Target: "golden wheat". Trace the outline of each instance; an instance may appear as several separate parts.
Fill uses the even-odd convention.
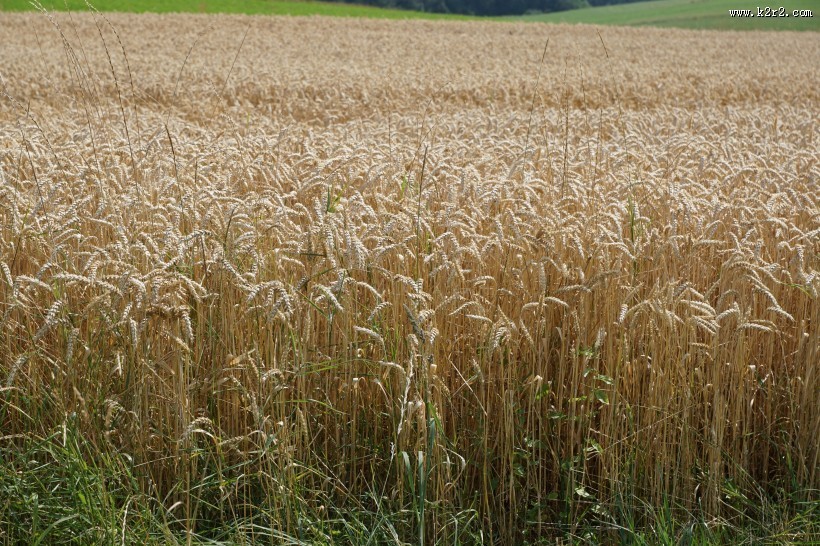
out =
[[[0,437],[50,430],[75,412],[86,435],[115,452],[128,454],[169,503],[187,502],[173,484],[197,478],[196,446],[262,465],[270,492],[296,483],[320,504],[384,488],[396,499],[407,488],[401,453],[429,469],[427,498],[446,506],[474,495],[486,528],[511,543],[527,510],[550,511],[551,494],[574,496],[604,509],[626,491],[655,504],[672,497],[677,506],[719,516],[723,480],[771,484],[788,474],[815,490],[819,486],[820,386],[819,226],[817,121],[820,45],[814,33],[723,33],[563,26],[175,15],[2,15],[0,19],[0,309],[0,363],[7,407]],[[547,56],[536,87],[541,50],[549,37]],[[443,533],[445,517],[426,521]]]

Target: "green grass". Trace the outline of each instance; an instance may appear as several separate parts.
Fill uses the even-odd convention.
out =
[[[745,30],[820,30],[820,4],[815,0],[657,0],[651,1],[574,10],[556,13],[523,16],[519,19],[555,23],[574,23],[640,26],[676,27],[696,29]],[[753,17],[749,18],[731,17],[728,11],[732,9],[751,9],[756,15],[757,7],[779,8],[783,6],[790,17],[784,18]],[[808,18],[798,18],[790,15],[794,9],[812,10],[814,17]]]
[[[318,15],[344,17],[360,17],[394,19],[472,19],[464,16],[381,8],[352,4],[291,0],[171,0],[167,1],[155,0],[94,0],[90,3],[100,11],[171,13],[175,12],[188,13],[220,13],[270,15]],[[87,10],[85,0],[43,0],[41,5],[50,10]],[[28,11],[34,9],[29,0],[0,0],[0,11]]]
[[[129,456],[102,449],[76,430],[73,415],[65,423],[44,436],[28,435],[0,441],[0,545],[90,544],[197,545],[247,546],[277,544],[312,544],[317,546],[443,544],[491,544],[481,532],[477,511],[469,508],[447,515],[454,528],[449,542],[433,537],[423,540],[415,527],[420,511],[399,499],[380,498],[375,490],[368,498],[349,498],[343,507],[330,499],[302,487],[262,461],[269,455],[262,452],[246,461],[232,464],[209,447],[193,446],[188,463],[181,466],[179,484],[164,495],[143,486],[151,479]],[[628,494],[605,505],[579,506],[584,520],[563,526],[556,518],[549,539],[522,540],[521,545],[595,546],[603,544],[716,546],[730,544],[764,544],[774,546],[818,544],[820,505],[813,499],[816,492],[781,490],[777,497],[748,498],[729,482],[724,485],[723,496],[733,518],[709,520],[677,508],[667,499],[654,507]],[[299,520],[299,536],[291,536],[280,530],[288,513]],[[282,484],[275,499],[265,493],[260,479]],[[567,498],[568,503],[584,502]]]

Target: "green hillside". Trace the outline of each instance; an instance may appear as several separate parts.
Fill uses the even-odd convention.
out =
[[[316,15],[397,19],[467,19],[471,17],[381,8],[353,4],[291,0],[243,0],[239,1],[223,0],[94,0],[90,3],[99,11],[143,12],[166,13],[176,12],[191,13],[222,13],[280,15]],[[41,5],[50,10],[65,10],[66,6],[71,10],[87,10],[85,0],[43,0]],[[34,9],[29,0],[0,0],[0,10],[11,11],[26,11]]]
[[[784,16],[758,17],[758,8],[766,9],[766,3],[755,4],[745,0],[655,0],[649,1],[540,14],[500,18],[504,20],[522,20],[555,23],[574,23],[732,30],[820,30],[820,3],[814,0],[783,0],[768,7],[778,16],[782,5]],[[273,15],[316,15],[397,19],[479,19],[475,17],[381,8],[354,4],[323,2],[308,0],[121,0],[96,0],[91,3],[101,11],[146,12],[165,13],[169,12],[262,14]],[[86,0],[43,0],[42,5],[50,10],[87,10]],[[0,11],[25,11],[34,9],[30,0],[0,0]],[[751,10],[753,17],[732,17],[729,11],[736,9]],[[807,12],[812,16],[794,16],[795,9]]]
[[[777,3],[753,2],[746,0],[657,0],[651,1],[574,10],[555,13],[523,16],[521,19],[548,22],[675,27],[701,29],[743,30],[820,30],[820,3],[815,0],[781,0]],[[767,7],[778,10],[783,7],[788,17],[757,17],[757,9]],[[752,10],[754,17],[732,17],[729,12],[734,9]],[[812,12],[813,17],[797,17],[792,15],[793,10],[808,10]]]

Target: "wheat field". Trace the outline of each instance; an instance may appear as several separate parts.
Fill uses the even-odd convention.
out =
[[[676,544],[678,540],[753,541],[743,528],[768,544],[811,540],[818,528],[820,405],[820,196],[817,129],[820,41],[817,33],[744,33],[500,23],[351,20],[238,16],[4,13],[0,15],[0,385],[0,541],[57,543],[416,544]]]

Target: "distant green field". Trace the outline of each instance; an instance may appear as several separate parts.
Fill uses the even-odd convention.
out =
[[[708,0],[655,0],[620,5],[590,8],[553,13],[500,18],[509,21],[535,21],[551,23],[573,23],[639,26],[675,27],[699,29],[746,30],[799,30],[820,31],[820,0]],[[143,12],[167,13],[172,12],[257,14],[276,15],[316,15],[397,19],[480,19],[475,17],[380,8],[362,5],[304,0],[112,0],[94,0],[91,5],[102,11]],[[43,0],[42,5],[50,10],[86,10],[85,0]],[[30,0],[0,0],[0,11],[25,11],[34,9]],[[767,8],[776,13],[783,8],[787,17],[757,17],[758,8]],[[736,9],[752,10],[753,17],[731,17],[729,11]],[[793,15],[794,10],[808,10],[813,16],[797,17]]]
[[[746,30],[820,30],[820,3],[816,0],[657,0],[651,1],[583,9],[547,14],[524,16],[520,19],[556,23],[560,22],[571,23],[674,27],[701,29]],[[758,8],[770,7],[773,11],[778,10],[783,7],[788,17],[757,17]],[[734,9],[751,10],[755,17],[732,17],[729,12]],[[814,17],[796,17],[792,15],[793,10],[810,10]]]
[[[143,12],[166,13],[174,12],[197,13],[225,13],[279,15],[316,15],[397,19],[469,19],[470,17],[371,7],[362,5],[294,0],[194,0],[94,0],[90,2],[99,11]],[[85,0],[43,0],[41,5],[50,10],[87,10]],[[11,11],[26,11],[34,9],[29,0],[0,0],[0,10]]]

